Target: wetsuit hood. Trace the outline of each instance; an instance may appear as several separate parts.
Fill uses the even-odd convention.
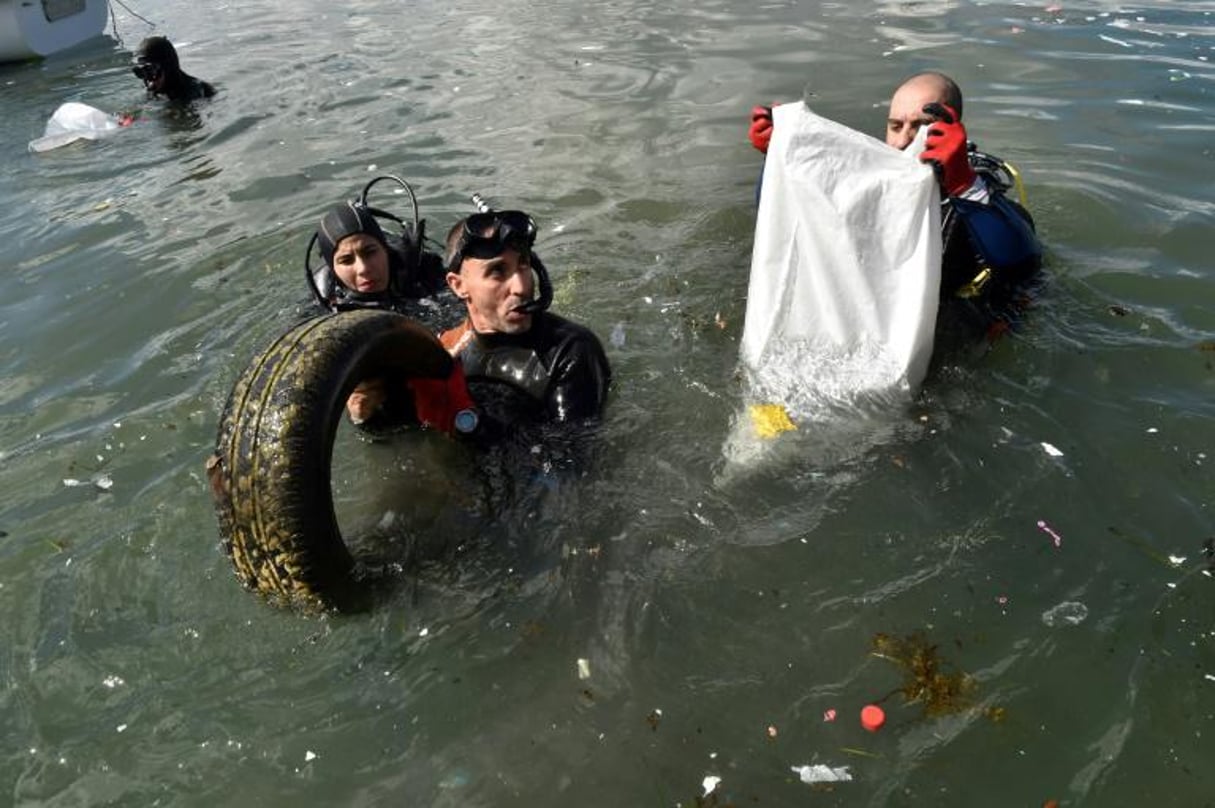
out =
[[[376,238],[387,250],[387,241],[384,233],[372,212],[364,205],[352,201],[337,205],[330,209],[321,220],[317,233],[317,241],[324,261],[332,268],[334,254],[341,240],[351,235],[362,234]]]
[[[177,53],[173,45],[167,38],[160,36],[152,36],[144,39],[140,44],[137,51],[137,62],[142,63],[150,63],[159,65],[167,75],[173,75],[180,72],[180,65]]]

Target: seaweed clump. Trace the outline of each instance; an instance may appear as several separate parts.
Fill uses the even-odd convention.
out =
[[[875,634],[872,641],[871,655],[894,663],[903,669],[906,678],[903,685],[885,697],[901,692],[906,703],[922,703],[925,717],[936,717],[959,712],[973,706],[977,683],[973,677],[941,659],[937,645],[929,643],[922,633],[917,632],[902,638],[882,633]]]

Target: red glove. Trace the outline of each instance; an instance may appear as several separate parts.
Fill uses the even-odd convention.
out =
[[[768,151],[773,129],[772,107],[756,106],[751,111],[751,123],[748,135],[750,141],[754,148],[764,154]]]
[[[925,148],[920,157],[921,161],[932,164],[942,188],[948,196],[958,196],[971,187],[977,178],[969,162],[966,131],[953,109],[945,105],[933,103],[923,106],[923,113],[937,119],[928,128]]]
[[[469,393],[461,364],[457,361],[448,377],[444,379],[424,378],[409,378],[406,383],[413,394],[415,413],[422,424],[452,434],[456,429],[456,416],[463,411],[474,411],[474,403]]]

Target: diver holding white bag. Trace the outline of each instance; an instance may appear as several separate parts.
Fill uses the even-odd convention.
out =
[[[1019,307],[1025,285],[1039,273],[1042,252],[1028,213],[1005,194],[1019,185],[1015,169],[971,147],[961,122],[962,91],[943,73],[920,73],[903,82],[892,98],[887,121],[886,144],[815,115],[802,103],[752,109],[751,144],[767,155],[761,187],[742,352],[745,365],[759,376],[772,360],[785,365],[812,349],[816,358],[832,357],[825,378],[802,378],[800,383],[826,385],[822,395],[835,400],[856,392],[914,391],[925,376],[935,337],[960,328],[967,338],[1004,331]]]

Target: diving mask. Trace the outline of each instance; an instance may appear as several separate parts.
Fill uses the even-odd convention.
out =
[[[514,249],[525,255],[529,254],[535,241],[537,230],[534,220],[527,214],[521,211],[492,211],[473,214],[466,219],[459,239],[448,260],[448,271],[458,273],[464,258],[491,258],[499,256],[507,249]]]
[[[147,61],[141,61],[132,67],[132,73],[150,87],[164,74],[164,69],[159,63]]]

